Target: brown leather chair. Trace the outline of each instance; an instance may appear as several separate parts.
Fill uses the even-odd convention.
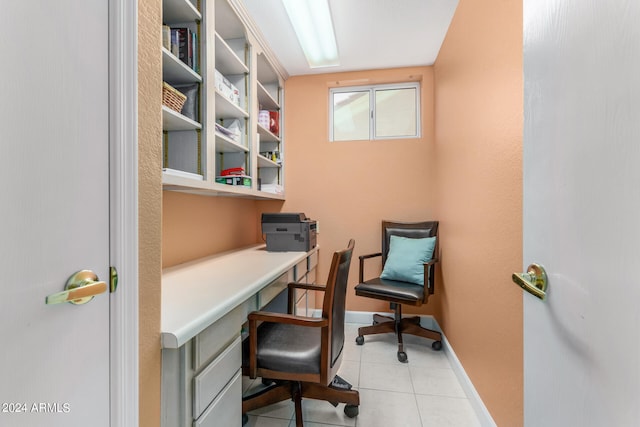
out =
[[[347,416],[354,417],[358,414],[359,392],[351,389],[351,385],[336,375],[343,355],[345,307],[347,281],[354,244],[352,238],[346,249],[334,253],[326,286],[297,283],[289,283],[289,297],[295,294],[294,289],[299,288],[325,292],[321,318],[300,317],[292,314],[274,313],[257,311],[249,314],[249,338],[245,341],[243,373],[251,378],[262,377],[262,383],[268,386],[254,394],[243,398],[242,411],[244,415],[249,411],[288,399],[294,399],[297,427],[303,426],[302,420],[301,401],[302,397],[330,401],[335,407],[339,403],[346,403],[344,411]],[[294,305],[290,300],[289,307]]]
[[[431,347],[435,350],[441,350],[442,346],[440,333],[421,326],[419,317],[402,318],[401,305],[420,306],[427,303],[429,295],[434,294],[434,267],[437,262],[437,241],[438,221],[433,221],[409,223],[382,221],[382,251],[378,253],[360,256],[359,275],[359,283],[355,288],[356,295],[371,298],[389,301],[391,309],[394,310],[394,317],[382,316],[376,313],[373,317],[373,325],[359,328],[356,344],[360,345],[364,344],[364,335],[392,332],[397,335],[398,345],[397,357],[400,362],[407,362],[407,356],[404,350],[402,334],[406,333],[423,337],[434,340]],[[364,268],[365,260],[376,257],[382,257],[383,270],[389,254],[391,236],[414,238],[436,237],[435,246],[432,258],[423,264],[423,285],[397,280],[392,280],[378,277],[364,281]]]

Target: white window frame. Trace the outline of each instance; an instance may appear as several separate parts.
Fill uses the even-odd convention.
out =
[[[339,87],[330,88],[329,99],[329,141],[334,142],[347,142],[351,140],[341,140],[335,141],[334,136],[334,95],[339,93],[352,92],[369,92],[370,113],[369,116],[369,139],[362,139],[354,141],[365,141],[399,139],[416,139],[421,137],[421,89],[420,82],[405,82],[407,83],[385,84],[361,86]],[[375,96],[377,91],[396,89],[412,89],[416,89],[416,103],[415,107],[416,119],[416,135],[411,135],[376,137],[375,132],[376,126],[376,121]]]

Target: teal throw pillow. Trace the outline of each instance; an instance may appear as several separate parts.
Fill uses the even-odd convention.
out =
[[[392,235],[390,239],[388,255],[381,276],[382,279],[401,281],[408,282],[424,286],[424,263],[432,259],[434,249],[436,242],[436,237],[422,238],[410,238]]]

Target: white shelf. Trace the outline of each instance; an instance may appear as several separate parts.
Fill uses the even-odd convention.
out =
[[[163,19],[165,24],[169,25],[172,23],[180,23],[192,21],[202,21],[202,15],[190,1],[186,0],[163,0]]]
[[[220,34],[222,38],[226,40],[233,39],[247,38],[245,26],[240,19],[227,0],[215,0],[215,31]]]
[[[162,173],[162,177],[163,187],[166,189],[171,186],[196,189],[205,190],[209,187],[209,183],[207,183],[202,175],[187,172],[173,169],[165,168]]]
[[[202,128],[201,124],[192,120],[181,114],[176,112],[169,108],[164,105],[162,105],[163,130],[168,131],[174,131],[197,130]]]
[[[216,119],[246,118],[250,115],[243,109],[229,100],[229,99],[216,90],[215,93],[215,106],[216,114],[215,112]]]
[[[180,170],[172,169],[168,168],[164,168],[163,170],[163,174],[175,176],[200,181],[204,179],[202,175],[184,171]]]
[[[228,75],[245,74],[249,73],[249,69],[242,60],[222,38],[217,32],[215,35],[215,62],[217,70],[224,75]]]
[[[178,84],[202,82],[202,77],[163,46],[162,49],[163,73],[163,79],[171,84]]]
[[[215,133],[216,143],[216,152],[247,152],[249,151],[248,147],[244,146],[230,138],[218,132]]]
[[[263,126],[259,124],[257,125],[258,131],[259,136],[260,134],[260,142],[279,142],[280,138],[269,130],[263,127]]]
[[[279,164],[259,154],[257,157],[258,161],[258,168],[263,168],[267,167],[272,168],[280,168],[282,164]]]
[[[258,101],[261,109],[266,110],[279,110],[280,108],[278,103],[261,83],[257,81],[258,93]]]
[[[257,56],[257,80],[264,84],[278,84],[279,80],[278,74],[275,71],[267,59],[262,53]]]

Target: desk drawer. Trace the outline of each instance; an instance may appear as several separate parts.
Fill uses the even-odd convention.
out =
[[[313,269],[317,266],[318,262],[318,254],[319,256],[318,250],[316,250],[307,257],[308,263],[308,269],[309,271]]]
[[[287,284],[293,280],[293,268],[286,273],[282,275],[268,285],[263,288],[258,294],[258,309],[262,309],[273,299],[284,290],[287,289]]]
[[[243,317],[244,307],[241,306],[236,308],[208,327],[194,338],[193,370],[197,371],[221,352],[240,332],[243,321]]]
[[[306,258],[296,264],[294,270],[294,281],[299,281],[306,275],[308,268],[308,263],[307,258]]]
[[[193,417],[197,419],[207,407],[212,402],[238,370],[241,368],[242,358],[241,338],[239,336],[230,346],[198,375],[194,379]],[[227,424],[218,424],[221,425],[229,425]]]
[[[242,413],[242,378],[239,370],[229,383],[215,400],[206,410],[199,419],[193,422],[193,427],[210,427],[233,426],[241,425]]]
[[[309,271],[307,275],[306,282],[308,284],[317,284],[317,269],[314,268],[313,270]]]

